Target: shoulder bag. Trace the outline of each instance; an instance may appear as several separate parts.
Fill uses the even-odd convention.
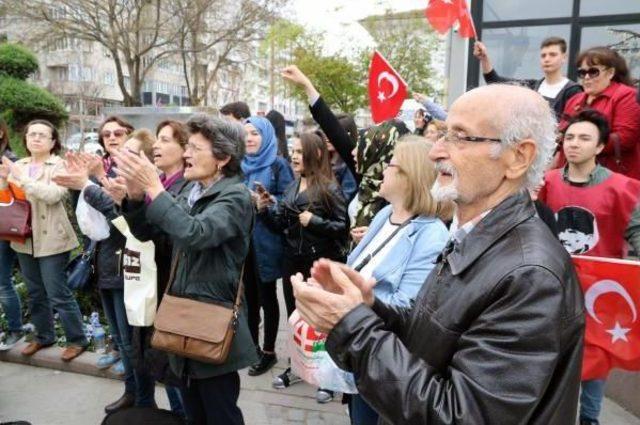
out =
[[[232,307],[168,294],[169,289],[174,282],[177,266],[181,253],[177,252],[173,262],[169,282],[155,317],[154,330],[151,342],[151,347],[183,357],[211,364],[223,364],[227,358],[236,332],[239,311],[243,289],[243,267],[241,272],[235,301]]]
[[[0,221],[0,239],[23,243],[32,236],[31,217],[31,206],[29,201],[18,198],[11,184],[9,184],[7,189],[12,199],[6,203],[0,203],[0,215],[2,218]]]

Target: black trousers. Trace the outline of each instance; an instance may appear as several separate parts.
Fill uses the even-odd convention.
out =
[[[245,266],[244,280],[245,286],[245,293],[248,315],[248,323],[250,331],[254,344],[259,348],[259,336],[260,308],[262,308],[264,315],[264,337],[263,350],[269,352],[274,352],[279,325],[280,315],[276,281],[263,282],[260,279],[253,249],[251,249],[246,261]]]
[[[185,382],[181,390],[185,407],[190,425],[244,425],[243,414],[237,405],[240,389],[240,378],[238,372],[233,372],[224,375],[202,379],[191,379]]]

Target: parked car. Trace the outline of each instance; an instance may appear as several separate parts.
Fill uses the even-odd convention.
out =
[[[83,151],[89,153],[95,153],[99,155],[103,155],[103,150],[102,146],[98,143],[99,137],[98,133],[94,132],[88,132],[84,134],[84,138]],[[75,133],[68,138],[64,144],[64,148],[67,150],[80,151],[80,147],[83,134],[81,133]]]

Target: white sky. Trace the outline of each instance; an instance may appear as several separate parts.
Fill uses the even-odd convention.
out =
[[[329,54],[338,51],[347,51],[351,47],[357,46],[361,47],[373,46],[372,40],[364,29],[356,21],[370,15],[383,14],[387,8],[396,11],[402,11],[426,8],[427,0],[292,0],[291,8],[292,8],[290,19],[301,24],[306,28],[326,32],[325,48]],[[285,13],[285,18],[290,14]]]

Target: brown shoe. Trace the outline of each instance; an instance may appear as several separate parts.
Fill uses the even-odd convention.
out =
[[[135,396],[132,394],[124,393],[119,399],[109,405],[105,406],[105,413],[109,414],[114,412],[120,410],[131,407],[135,404]]]
[[[87,347],[85,346],[68,346],[63,352],[61,356],[61,359],[66,362],[69,362],[77,357],[85,351]]]
[[[22,355],[27,356],[31,356],[40,350],[49,347],[53,345],[53,343],[49,344],[43,344],[33,341],[28,344],[21,352]]]

